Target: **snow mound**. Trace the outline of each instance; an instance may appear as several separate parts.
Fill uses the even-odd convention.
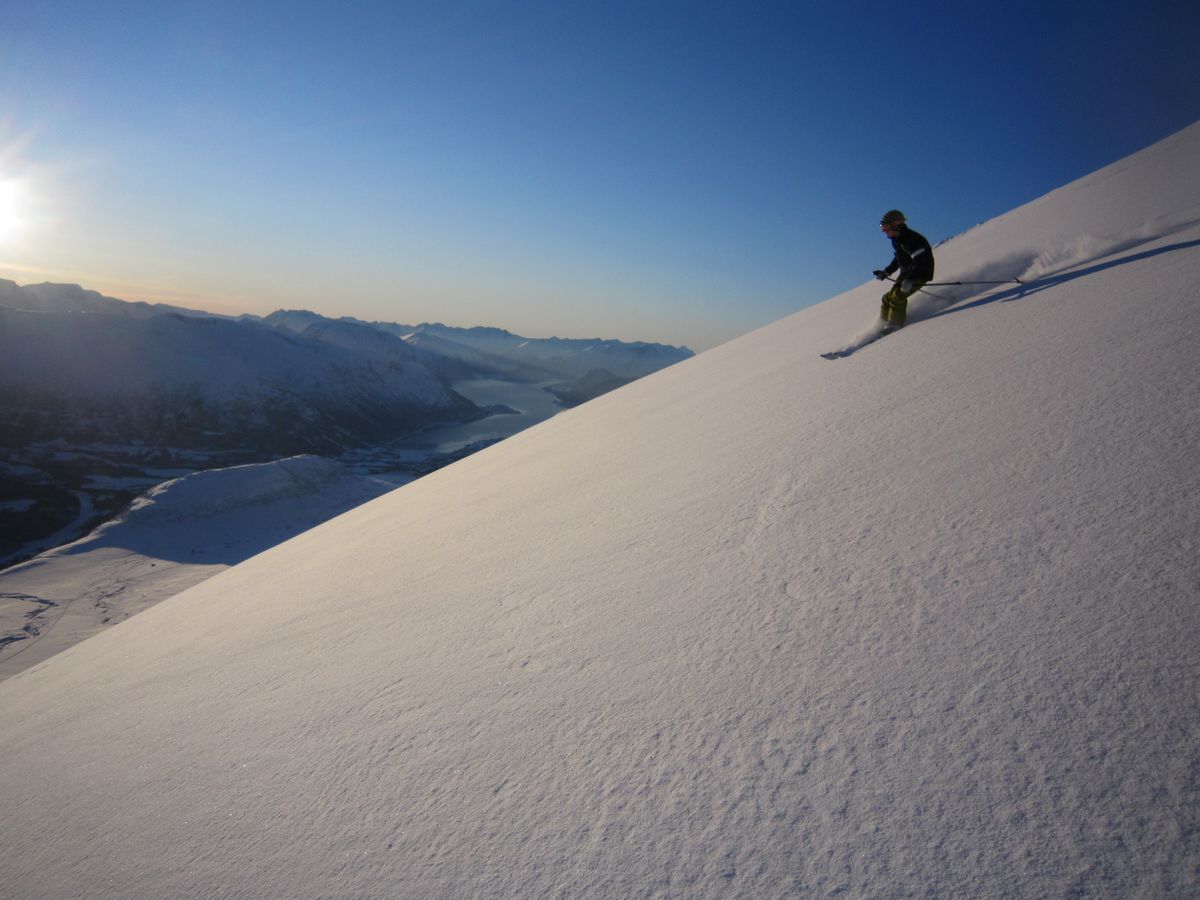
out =
[[[128,511],[100,529],[100,534],[121,526],[155,528],[169,522],[190,522],[254,504],[269,503],[280,499],[314,494],[348,474],[344,466],[332,460],[309,455],[305,455],[263,464],[254,464],[198,472],[160,484],[133,502]]]

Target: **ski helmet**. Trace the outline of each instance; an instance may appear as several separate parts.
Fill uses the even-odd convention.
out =
[[[905,224],[906,220],[904,214],[898,210],[894,209],[885,213],[880,220],[880,224],[884,226],[897,227]]]

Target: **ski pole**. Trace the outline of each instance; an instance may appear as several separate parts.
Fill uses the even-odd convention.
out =
[[[960,281],[938,282],[926,282],[924,286],[952,286],[975,285],[990,285],[1016,283],[1017,284],[1024,284],[1020,279],[1011,279],[996,281]],[[887,276],[886,280],[897,283],[898,279]]]
[[[1016,283],[1017,284],[1024,284],[1020,279],[1013,278],[1004,280],[994,281],[961,281],[939,282],[927,282],[927,286],[944,286],[967,285],[990,285]]]

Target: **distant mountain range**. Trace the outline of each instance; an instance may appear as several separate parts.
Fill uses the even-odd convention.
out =
[[[217,315],[160,304],[121,301],[72,284],[25,285],[0,281],[0,565],[84,534],[159,480],[202,469],[268,461],[300,454],[367,458],[370,472],[399,468],[414,476],[471,451],[476,441],[455,452],[410,455],[402,439],[431,425],[465,423],[511,409],[504,405],[480,407],[451,388],[462,379],[490,379],[546,385],[562,406],[572,406],[693,354],[685,348],[601,340],[528,339],[499,329],[371,323],[349,318],[333,320],[308,311],[279,311],[266,317]]]
[[[158,304],[124,302],[74,285],[42,284],[22,287],[0,279],[0,390],[7,400],[0,412],[0,445],[17,446],[44,440],[107,441],[221,449],[249,447],[266,453],[331,452],[397,437],[435,422],[467,419],[484,413],[448,386],[454,380],[471,376],[524,381],[584,378],[621,384],[693,355],[687,348],[603,340],[529,339],[495,328],[459,329],[431,323],[415,326],[327,318],[308,311],[280,311],[265,317],[225,317]]]
[[[365,327],[400,339],[418,351],[423,362],[433,370],[457,376],[464,375],[502,377],[515,380],[536,381],[552,378],[577,379],[597,370],[605,370],[613,377],[632,380],[692,356],[691,349],[661,344],[598,339],[529,338],[500,329],[487,327],[459,328],[436,323],[413,325],[364,321],[352,318],[342,318],[335,321],[340,325]],[[277,311],[263,320],[267,324],[303,335],[315,325],[327,330],[332,321],[310,311]]]

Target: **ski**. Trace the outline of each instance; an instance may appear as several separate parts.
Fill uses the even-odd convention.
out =
[[[900,329],[891,329],[873,335],[854,345],[838,350],[831,351],[819,354],[821,358],[828,360],[833,360],[845,358],[862,349],[899,330]]]

